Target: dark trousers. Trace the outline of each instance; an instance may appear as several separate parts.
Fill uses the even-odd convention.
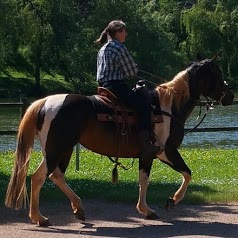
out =
[[[135,110],[138,114],[138,130],[140,131],[144,130],[151,131],[151,110],[150,106],[146,101],[143,95],[133,91],[127,84],[122,81],[108,81],[103,83],[99,83],[99,85],[108,89],[121,101],[127,106]]]

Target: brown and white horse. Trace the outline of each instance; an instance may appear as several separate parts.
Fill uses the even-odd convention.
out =
[[[27,199],[26,184],[26,180],[31,150],[34,143],[35,136],[39,137],[44,157],[40,165],[31,178],[31,191],[29,216],[33,223],[37,223],[42,226],[50,225],[48,219],[41,214],[39,210],[39,194],[47,176],[63,191],[70,200],[74,214],[80,219],[85,220],[84,209],[81,200],[72,190],[65,181],[64,175],[72,154],[74,146],[78,143],[91,150],[97,153],[109,156],[118,156],[122,158],[139,158],[139,148],[136,127],[132,128],[127,136],[127,140],[120,141],[120,150],[118,153],[118,139],[115,135],[116,127],[114,122],[102,122],[97,120],[94,103],[91,96],[86,96],[75,94],[61,94],[50,96],[33,102],[26,112],[19,126],[17,141],[16,156],[14,167],[7,191],[5,203],[6,206],[17,209],[21,208]],[[155,88],[155,92],[159,98],[161,108],[163,112],[163,123],[156,123],[154,127],[155,137],[159,139],[165,146],[164,152],[158,156],[160,160],[182,174],[183,181],[180,187],[171,198],[168,199],[166,207],[168,208],[176,204],[183,199],[189,183],[191,179],[191,172],[178,152],[178,148],[182,141],[184,136],[184,125],[186,120],[198,102],[200,94],[218,101],[224,106],[232,104],[234,97],[233,93],[229,89],[227,85],[223,80],[221,71],[212,59],[207,59],[199,62],[195,62],[188,68],[180,72],[170,81],[160,85]],[[151,167],[153,161],[145,161],[139,160],[139,197],[137,205],[137,210],[148,218],[157,218],[156,212],[147,205],[146,199],[146,195]]]

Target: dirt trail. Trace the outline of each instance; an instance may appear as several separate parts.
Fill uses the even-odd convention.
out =
[[[28,210],[14,211],[0,206],[0,237],[3,238],[21,237],[38,238],[42,237],[47,238],[56,238],[65,237],[69,238],[80,237],[87,237],[91,238],[100,237],[124,237],[133,238],[148,237],[152,238],[179,237],[187,238],[200,237],[215,237],[238,238],[238,204],[219,204],[203,206],[195,206],[179,205],[171,211],[167,212],[157,206],[152,206],[156,211],[159,216],[159,220],[147,220],[137,213],[133,204],[107,203],[94,200],[83,201],[86,213],[86,222],[82,222],[75,220],[68,203],[52,204],[46,204],[42,205],[42,213],[48,217],[53,225],[47,228],[43,228],[30,223],[27,214]]]

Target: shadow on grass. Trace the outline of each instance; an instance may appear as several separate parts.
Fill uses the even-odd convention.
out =
[[[138,198],[138,189],[139,187],[137,182],[126,182],[120,181],[116,184],[113,184],[109,181],[101,181],[94,179],[68,179],[67,182],[74,191],[79,196],[83,199],[97,199],[112,202],[136,203]],[[147,198],[148,203],[159,204],[164,205],[168,197],[172,196],[179,187],[181,185],[177,183],[163,183],[151,182],[148,187]],[[184,204],[206,204],[206,198],[202,194],[214,194],[218,192],[218,191],[208,186],[202,185],[193,185],[195,184],[189,186],[187,193],[183,201]],[[54,184],[53,184],[51,180],[47,179],[41,190],[41,202],[61,201],[65,201],[66,198],[62,191]],[[0,179],[1,183],[0,192],[0,202],[1,206],[3,206],[8,183],[10,177],[0,172]],[[28,191],[30,194],[30,178],[28,175],[27,180],[27,185]]]
[[[72,179],[66,180],[75,193],[83,199],[98,199],[103,201],[112,202],[132,203],[136,203],[138,199],[138,191],[139,187],[137,182],[126,182],[120,181],[116,184],[113,184],[109,181],[103,181],[84,179]],[[149,184],[147,195],[147,200],[149,204],[159,204],[164,207],[166,200],[175,193],[180,186],[180,184],[176,183],[161,183],[153,182]],[[214,194],[218,192],[218,191],[208,186],[202,185],[191,185],[188,189],[187,193],[183,201],[184,204],[206,204],[206,199],[202,194]],[[48,178],[41,191],[41,194],[44,200],[47,202],[58,200],[60,201],[65,199],[65,196],[60,189],[58,189]]]

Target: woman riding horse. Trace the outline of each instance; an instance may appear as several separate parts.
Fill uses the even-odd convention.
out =
[[[110,22],[95,42],[97,44],[104,44],[98,53],[97,60],[97,80],[99,85],[108,89],[125,105],[135,110],[138,114],[138,136],[141,149],[140,159],[149,160],[156,158],[156,154],[162,153],[161,147],[151,143],[151,136],[152,132],[151,123],[151,108],[143,96],[134,91],[127,86],[125,77],[132,78],[136,76],[138,69],[137,65],[130,55],[124,43],[127,35],[125,22],[119,20],[115,20]]]

